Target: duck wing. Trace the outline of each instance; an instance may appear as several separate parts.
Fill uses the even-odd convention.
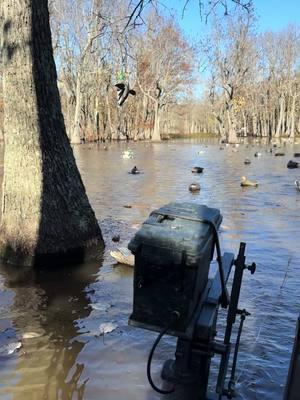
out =
[[[119,94],[118,104],[120,107],[124,103],[127,98],[129,94],[129,88],[128,84],[124,84],[124,88]]]
[[[125,88],[125,84],[123,83],[119,83],[115,84],[115,87],[119,88],[117,89],[120,90],[124,90]]]

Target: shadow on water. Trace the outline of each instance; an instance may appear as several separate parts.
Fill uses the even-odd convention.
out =
[[[72,268],[36,269],[19,268],[1,265],[0,272],[4,280],[4,287],[12,291],[14,295],[10,308],[11,320],[11,327],[6,330],[8,336],[16,342],[22,342],[11,383],[6,387],[15,400],[40,399],[48,400],[61,399],[84,399],[84,393],[87,380],[80,382],[86,364],[77,361],[78,356],[85,346],[85,342],[78,339],[79,329],[76,321],[88,317],[92,310],[87,287],[95,281],[103,259]],[[9,358],[2,357],[1,362],[2,366],[11,362]],[[6,395],[0,390],[1,398]]]

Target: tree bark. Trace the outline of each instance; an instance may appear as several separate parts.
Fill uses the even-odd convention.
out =
[[[296,100],[297,94],[294,94],[292,98],[292,101],[290,115],[290,132],[289,137],[294,140],[295,136],[295,116]]]
[[[4,70],[3,82],[4,104],[4,140],[5,144],[1,223],[0,230],[0,252],[3,260],[20,265],[33,265],[49,261],[58,260],[57,256],[70,260],[71,255],[83,257],[86,249],[94,244],[103,244],[101,232],[93,211],[89,203],[66,133],[57,85],[57,78],[52,49],[47,0],[2,0],[3,16],[3,46],[2,50]],[[73,261],[80,262],[81,258]]]
[[[105,95],[105,100],[107,116],[107,123],[108,131],[105,138],[111,140],[113,132],[113,126],[112,121],[110,104],[109,99],[109,85],[107,85]]]
[[[282,94],[281,93],[279,100],[280,108],[278,121],[276,130],[274,138],[279,138],[282,131],[281,127],[282,127],[283,120],[284,114],[284,98]]]
[[[227,111],[228,132],[228,143],[234,144],[238,142],[237,137],[236,130],[235,117],[232,115],[230,115],[230,111],[228,110]]]
[[[160,128],[160,121],[159,104],[158,100],[155,104],[154,123],[154,127],[152,136],[151,140],[155,142],[159,142],[161,141]]]
[[[73,127],[71,135],[71,143],[74,144],[81,144],[80,131],[81,109],[82,105],[81,81],[82,80],[81,75],[79,72],[76,81],[76,103],[74,116]]]

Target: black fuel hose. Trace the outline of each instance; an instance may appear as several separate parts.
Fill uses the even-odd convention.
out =
[[[180,318],[180,314],[177,310],[172,312],[173,317],[169,323],[163,331],[159,334],[154,343],[149,354],[148,360],[147,363],[147,377],[150,384],[153,389],[157,392],[164,395],[173,393],[175,389],[174,386],[172,389],[166,390],[161,389],[156,386],[153,381],[151,375],[151,366],[152,360],[155,350],[161,339],[176,321],[176,320]]]

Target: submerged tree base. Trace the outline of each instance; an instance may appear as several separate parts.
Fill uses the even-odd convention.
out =
[[[66,266],[75,266],[81,264],[86,261],[94,259],[102,255],[105,246],[102,238],[98,238],[87,243],[81,246],[70,248],[64,251],[60,251],[49,253],[43,253],[27,252],[20,248],[14,249],[9,245],[7,245],[0,250],[0,260],[4,263],[14,265],[21,267],[47,267],[52,268]]]

